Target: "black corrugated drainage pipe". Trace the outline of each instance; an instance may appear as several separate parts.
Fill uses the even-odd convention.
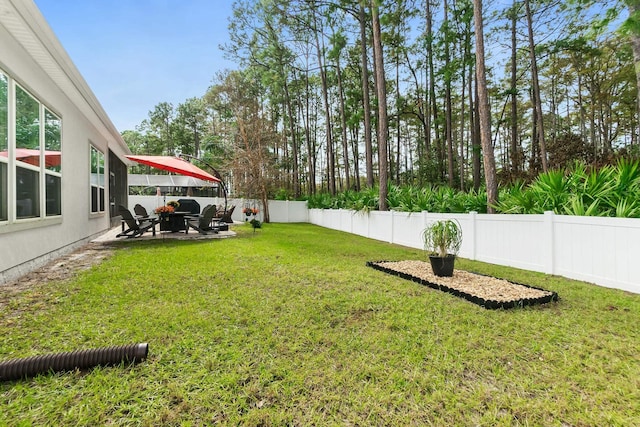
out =
[[[85,369],[100,365],[113,365],[123,362],[137,363],[146,359],[148,352],[148,343],[135,344],[92,349],[14,359],[0,362],[0,381],[7,381],[30,377],[42,373],[64,371],[69,371],[75,369]]]

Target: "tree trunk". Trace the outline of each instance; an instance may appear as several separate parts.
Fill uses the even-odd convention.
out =
[[[518,132],[517,98],[517,41],[516,34],[517,19],[516,8],[516,0],[514,0],[511,13],[511,43],[512,47],[511,52],[511,150],[510,154],[511,166],[511,175],[516,177],[519,171]]]
[[[315,142],[314,144],[315,139],[312,141],[310,130],[310,100],[311,96],[309,88],[309,70],[305,74],[306,110],[304,114],[305,128],[305,136],[308,154],[308,168],[309,194],[312,195],[316,194],[316,169],[315,169],[317,161],[316,157]]]
[[[374,184],[373,163],[373,150],[371,125],[371,117],[369,87],[369,78],[367,52],[366,21],[365,6],[361,3],[359,7],[360,40],[361,48],[361,62],[363,107],[364,123],[365,162],[366,164],[366,177],[367,187],[373,188]]]
[[[444,0],[444,21],[443,25],[446,29],[444,42],[445,70],[445,132],[447,156],[447,177],[449,187],[454,188],[454,160],[452,134],[453,129],[452,116],[451,86],[450,53],[450,40],[449,42],[450,33],[448,27],[448,1]]]
[[[359,157],[359,133],[358,135],[359,126],[358,125],[351,127],[351,142],[352,156],[354,160],[354,180],[355,178],[354,187],[354,191],[361,191],[361,186],[359,172],[360,168]]]
[[[547,172],[548,167],[543,118],[542,106],[538,76],[537,60],[535,50],[535,46],[533,36],[532,16],[530,8],[529,0],[524,0],[526,17],[527,19],[529,45],[531,64],[533,99],[533,103],[535,107],[535,111],[537,122],[538,141],[540,150],[540,156],[543,172]]]
[[[479,113],[480,136],[483,153],[483,159],[485,174],[485,180],[487,192],[487,213],[495,213],[494,206],[498,200],[497,181],[494,154],[492,145],[490,107],[487,87],[484,46],[482,6],[482,0],[474,0],[474,14],[476,49],[476,72],[478,96],[477,106]]]
[[[425,75],[428,81],[426,82],[425,89],[425,109],[424,113],[425,143],[425,157],[423,163],[429,167],[430,167],[429,160],[431,157],[432,134],[431,133],[431,123],[432,118],[431,113],[431,100],[435,98],[434,70],[433,53],[433,38],[432,21],[431,0],[426,0],[425,5],[426,23],[425,21],[426,44],[427,56],[426,60],[428,69]]]
[[[537,129],[538,120],[537,107],[535,103],[532,103],[533,112],[532,117],[532,128],[531,151],[531,156],[530,169],[533,174],[536,175],[540,172],[540,162],[539,135]]]
[[[461,89],[460,106],[460,121],[458,141],[459,141],[459,191],[465,191],[465,184],[464,180],[465,172],[465,156],[464,145],[465,126],[466,92],[466,68],[464,65],[464,61],[467,57],[465,51],[461,75],[461,84],[460,91]]]
[[[636,129],[634,134],[640,135],[640,29],[637,25],[633,26],[629,32],[630,41],[633,53],[635,74],[636,78],[636,88],[637,92],[636,99]],[[637,23],[637,17],[640,13],[640,0],[627,0],[630,16],[635,18],[635,22]]]
[[[578,105],[580,116],[580,136],[584,141],[586,138],[586,129],[585,125],[586,123],[586,112],[584,106],[582,93],[583,93],[582,77],[581,73],[577,73],[578,97]],[[639,95],[638,99],[640,99],[640,91]]]
[[[472,169],[473,187],[476,192],[479,190],[481,183],[481,165],[480,156],[481,150],[480,137],[479,118],[477,108],[477,102],[474,103],[474,96],[477,101],[478,96],[477,93],[477,79],[472,78],[472,73],[471,66],[470,64],[469,76],[470,76],[469,83],[471,86],[471,80],[473,80],[473,92],[470,85],[469,90],[469,108],[472,149]]]
[[[386,92],[386,81],[384,69],[384,62],[381,35],[380,20],[379,20],[377,0],[370,0],[372,16],[373,42],[374,58],[376,66],[376,72],[375,77],[378,102],[378,141],[379,185],[379,209],[386,212],[388,209],[387,197],[388,193],[388,149],[387,145],[388,131],[387,113]]]
[[[326,74],[323,58],[323,50],[320,44],[319,36],[318,34],[319,30],[316,28],[314,32],[315,36],[315,41],[319,67],[320,71],[323,101],[324,105],[326,138],[327,176],[327,180],[328,192],[332,195],[336,195],[335,170],[335,158],[332,135],[330,107],[328,96],[328,90]]]
[[[342,72],[340,66],[340,61],[337,57],[336,64],[336,71],[339,95],[339,109],[341,128],[342,143],[344,162],[345,180],[346,178],[345,185],[346,189],[351,189],[349,154],[347,134],[347,126],[345,110],[345,102],[344,91],[342,83]]]
[[[293,111],[286,76],[284,76],[284,83],[285,101],[287,109],[290,132],[291,136],[293,167],[292,173],[293,177],[293,189],[295,198],[300,197],[301,189],[300,190],[298,155],[298,146],[295,129],[295,123]]]
[[[469,22],[465,30],[464,51],[464,57],[461,74],[462,78],[461,87],[461,105],[460,134],[460,145],[459,170],[460,190],[465,191],[466,184],[465,180],[468,152],[469,152],[468,145],[464,142],[469,140],[465,136],[465,118],[466,96],[465,91],[467,88],[467,74],[466,64],[470,63],[471,53],[471,23]],[[471,69],[469,73],[468,79],[472,81],[471,73]],[[472,117],[472,110],[469,110],[469,116]],[[471,129],[468,134],[469,136],[473,135]],[[468,86],[469,90],[472,89],[470,83]],[[467,149],[465,154],[465,144]],[[471,119],[471,124],[474,122]]]
[[[396,113],[396,146],[395,177],[395,181],[396,185],[400,186],[400,173],[401,151],[401,112],[398,110]],[[399,61],[399,55],[396,55],[396,99],[400,99],[400,84]]]

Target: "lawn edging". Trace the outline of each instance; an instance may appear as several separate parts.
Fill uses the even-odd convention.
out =
[[[385,261],[368,261],[366,265],[379,271],[406,279],[437,290],[443,291],[464,299],[487,309],[506,309],[547,303],[560,300],[557,292],[507,280],[511,284],[537,290],[543,291],[550,294],[536,298],[521,298],[508,301],[501,301],[488,299],[441,284],[435,283],[426,279],[400,271],[395,270],[379,265]],[[487,276],[473,272],[471,273],[481,276]]]

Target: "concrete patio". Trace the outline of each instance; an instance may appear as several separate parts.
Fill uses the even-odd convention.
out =
[[[121,226],[114,227],[102,235],[91,241],[93,243],[110,243],[120,241],[151,240],[161,241],[166,240],[203,240],[227,238],[236,236],[236,233],[231,229],[234,224],[229,224],[230,226],[228,231],[221,231],[217,233],[203,234],[200,233],[195,230],[189,230],[189,234],[184,232],[185,231],[177,232],[162,231],[156,230],[155,236],[149,231],[138,237],[133,238],[123,237],[116,237],[122,230]]]

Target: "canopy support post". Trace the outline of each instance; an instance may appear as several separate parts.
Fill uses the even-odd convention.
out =
[[[220,180],[220,183],[222,187],[225,204],[224,207],[224,212],[226,215],[227,209],[227,189],[223,179],[218,171],[209,163],[197,157],[179,152],[178,157],[185,157],[199,161],[203,163],[213,171],[213,175]]]

